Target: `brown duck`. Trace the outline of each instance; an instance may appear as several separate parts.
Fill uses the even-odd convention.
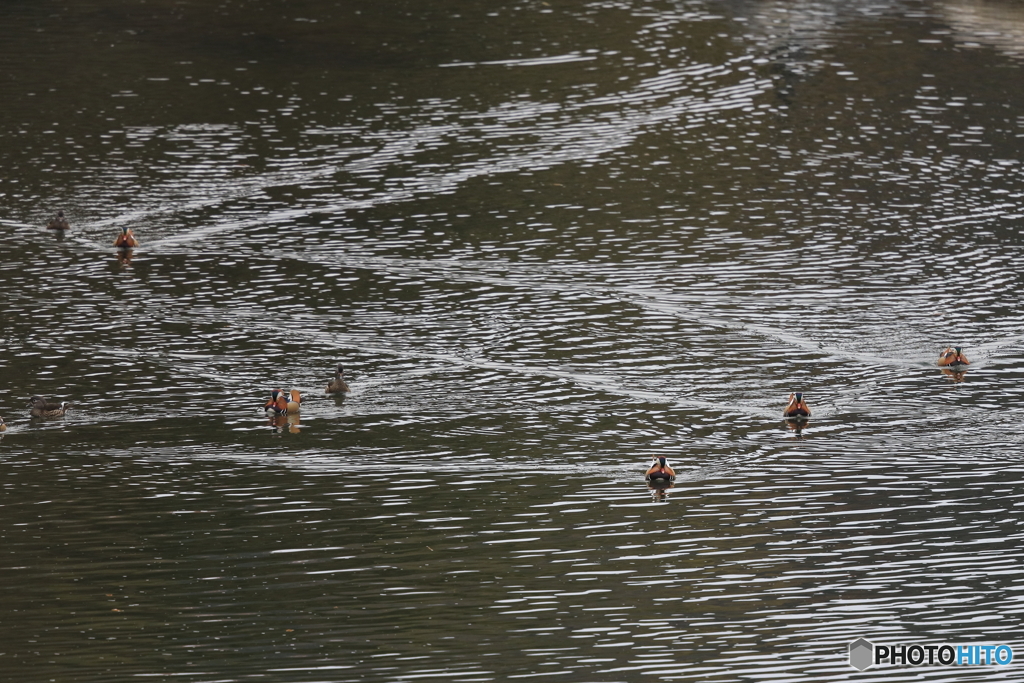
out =
[[[675,480],[675,472],[673,468],[667,464],[667,460],[664,456],[658,456],[655,460],[654,464],[645,472],[645,479],[652,482],[668,482]]]
[[[789,419],[800,418],[806,418],[810,416],[811,412],[803,398],[801,392],[797,392],[790,395],[788,404],[784,410],[784,417]]]
[[[34,417],[57,417],[64,416],[73,404],[69,402],[63,401],[59,403],[51,402],[40,396],[33,396],[30,400],[31,409],[30,414]]]
[[[965,366],[971,364],[962,351],[962,347],[948,347],[940,353],[938,364],[941,367],[962,365]]]
[[[132,231],[129,227],[122,227],[120,232],[114,242],[114,246],[121,251],[125,251],[133,249],[141,245],[140,243],[134,235]]]
[[[264,409],[267,414],[272,416],[285,414],[287,411],[287,399],[284,393],[281,389],[272,389],[270,400],[266,402]]]
[[[70,229],[71,226],[65,217],[62,210],[57,212],[56,216],[50,219],[46,227],[51,230],[64,231]]]
[[[325,394],[340,393],[350,393],[351,391],[349,387],[343,378],[343,366],[339,364],[336,371],[335,377],[327,386],[325,390]]]

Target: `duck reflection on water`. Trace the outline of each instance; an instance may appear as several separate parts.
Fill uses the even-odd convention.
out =
[[[276,433],[283,433],[286,429],[290,433],[295,434],[299,433],[301,429],[300,416],[297,412],[289,414],[268,414],[268,423]]]
[[[809,419],[802,417],[796,417],[794,418],[786,418],[785,421],[786,427],[790,430],[794,432],[794,436],[798,438],[803,438],[803,430],[809,426]]]
[[[116,254],[117,259],[120,266],[130,266],[132,262],[134,254],[134,251],[129,249],[130,250],[118,250]]]
[[[674,487],[674,482],[667,482],[663,483],[647,481],[647,484],[652,500],[656,502],[662,502],[668,499],[670,489]]]
[[[953,382],[963,382],[967,369],[960,370],[956,370],[949,368],[941,368],[940,372]]]

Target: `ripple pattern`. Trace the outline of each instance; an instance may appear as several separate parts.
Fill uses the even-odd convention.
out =
[[[0,434],[3,670],[17,680],[151,678],[204,682],[265,677],[283,681],[514,680],[539,677],[579,681],[1017,680],[1013,667],[852,669],[846,659],[849,642],[1019,645],[1024,326],[1021,322],[1022,92],[1006,86],[1020,71],[1022,12],[1004,3],[584,3],[342,7],[310,0],[285,7],[233,0],[212,7],[150,3],[144,10],[101,1],[0,9],[8,94],[0,119],[0,285],[0,410],[9,428]],[[273,386],[302,391],[301,419],[270,423],[260,409]],[[779,415],[789,392],[803,391],[814,412],[808,425],[791,429]],[[26,402],[37,394],[76,404],[64,419],[29,418]],[[678,470],[673,487],[648,489],[642,472],[659,455]],[[972,362],[966,373],[942,373],[934,362],[946,345],[964,346]],[[143,243],[132,255],[114,254],[113,235],[127,225]],[[323,390],[340,361],[353,392],[335,399]],[[42,226],[61,207],[74,229],[57,236]]]

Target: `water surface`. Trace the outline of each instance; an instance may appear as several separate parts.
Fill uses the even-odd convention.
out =
[[[1021,245],[1024,12],[1013,2],[336,3],[14,2],[0,9],[5,106],[0,111],[1,415],[2,667],[13,680],[360,681],[553,679],[580,681],[1016,680],[1016,666],[855,670],[846,663],[849,642],[1021,645],[1022,401]],[[301,419],[272,426],[259,409],[275,386],[303,391]],[[30,419],[26,403],[35,393],[76,403],[65,419]],[[803,391],[815,413],[798,431],[779,419],[790,391]],[[965,375],[943,375],[934,364],[940,348],[961,344],[973,362]],[[660,454],[680,473],[672,489],[648,490],[642,472]],[[322,394],[339,361],[353,390],[343,399]],[[110,245],[125,225],[143,242],[129,260]],[[63,237],[43,227],[59,208],[74,225]]]

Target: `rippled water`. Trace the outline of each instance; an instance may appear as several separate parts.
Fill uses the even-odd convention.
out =
[[[4,105],[0,110],[2,384],[0,667],[11,680],[351,681],[474,680],[1018,680],[1017,667],[850,668],[846,648],[858,636],[880,643],[1021,644],[1024,404],[1021,307],[1024,9],[1012,2],[269,3],[233,1],[213,5],[164,2],[9,3],[0,9]],[[303,391],[302,417],[273,426],[259,409],[275,386]],[[64,419],[30,419],[26,402],[36,393],[76,404]],[[804,391],[814,416],[798,431],[779,419],[790,391]],[[649,490],[642,472],[660,454],[679,471],[673,488]],[[973,364],[964,375],[941,374],[934,361],[949,344],[963,345]],[[131,226],[143,246],[121,259],[110,245],[120,227]],[[339,361],[353,392],[342,399],[322,394]],[[74,226],[63,238],[43,226],[61,208]]]

